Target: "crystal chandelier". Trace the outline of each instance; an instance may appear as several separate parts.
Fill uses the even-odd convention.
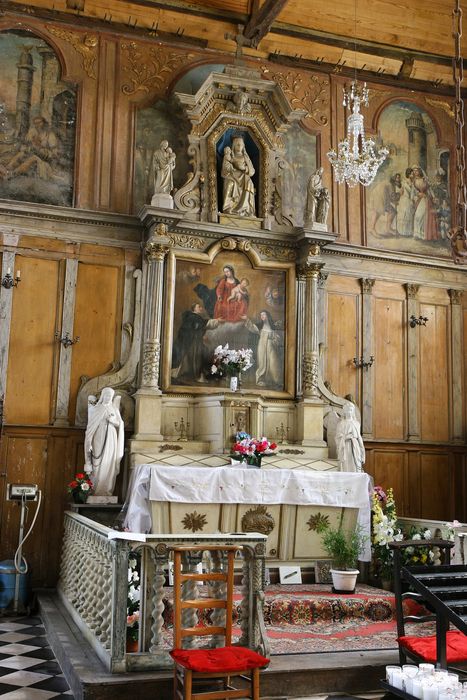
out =
[[[347,121],[347,137],[339,143],[337,153],[334,149],[326,153],[334,170],[335,180],[339,183],[345,182],[349,187],[354,187],[359,183],[365,186],[370,185],[374,178],[378,169],[388,155],[388,149],[384,147],[376,148],[373,138],[365,138],[364,125],[364,119],[360,111],[361,104],[368,106],[368,89],[365,82],[361,87],[354,78],[348,91],[346,86],[343,91],[344,95],[343,105],[348,106],[351,111]]]

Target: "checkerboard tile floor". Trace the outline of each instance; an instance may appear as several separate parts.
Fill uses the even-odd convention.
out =
[[[20,616],[16,617],[0,617],[0,694],[1,700],[49,700],[49,698],[65,698],[69,700],[73,700],[73,696],[50,647],[47,640],[41,619],[37,616]]]

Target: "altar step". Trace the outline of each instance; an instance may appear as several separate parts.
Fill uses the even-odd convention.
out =
[[[48,639],[76,700],[172,700],[172,674],[166,671],[111,674],[106,671],[54,593],[42,592],[39,596],[40,613],[46,629]],[[348,651],[341,652],[303,654],[284,654],[272,657],[270,666],[261,674],[261,696],[270,698],[300,697],[318,694],[337,693],[355,694],[372,692],[379,690],[379,680],[385,676],[384,666],[398,662],[397,650],[361,651]]]

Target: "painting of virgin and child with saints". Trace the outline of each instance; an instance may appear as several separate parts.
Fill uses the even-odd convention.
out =
[[[219,381],[211,372],[214,351],[217,346],[228,344],[231,349],[251,348],[253,352],[253,366],[241,375],[242,386],[249,389],[257,388],[278,391],[285,390],[284,365],[285,312],[284,308],[286,275],[285,271],[259,270],[253,269],[245,257],[239,253],[222,253],[209,265],[184,261],[178,263],[176,281],[172,356],[171,361],[171,384],[178,385],[203,387],[219,385]]]

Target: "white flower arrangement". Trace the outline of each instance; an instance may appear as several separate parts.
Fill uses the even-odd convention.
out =
[[[228,343],[224,346],[220,345],[214,349],[213,363],[211,367],[211,374],[221,377],[225,375],[233,375],[249,369],[253,364],[252,358],[253,352],[251,348],[230,349]]]

